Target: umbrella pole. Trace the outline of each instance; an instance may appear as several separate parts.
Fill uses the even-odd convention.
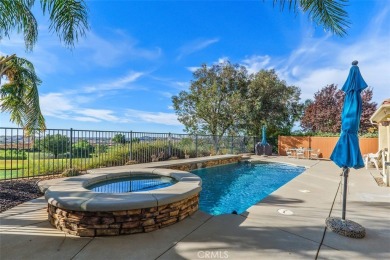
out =
[[[342,214],[342,220],[345,220],[346,211],[346,207],[347,191],[347,185],[349,170],[349,168],[345,167],[343,169],[344,182],[343,185],[343,197]]]
[[[349,167],[343,167],[342,175],[344,176],[343,193],[342,217],[343,218],[337,217],[328,217],[325,222],[327,227],[334,232],[341,235],[353,238],[361,238],[365,237],[365,228],[359,224],[353,221],[345,219],[346,211],[347,188],[347,183],[349,171]]]

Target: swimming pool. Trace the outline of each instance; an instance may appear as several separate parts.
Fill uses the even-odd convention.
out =
[[[285,164],[275,163],[239,163],[215,167],[198,169],[191,172],[202,178],[202,190],[200,194],[200,209],[213,215],[229,214],[235,211],[240,214],[250,207],[266,197],[273,192],[303,172],[306,168],[302,167],[297,167]]]
[[[118,178],[119,179],[106,180],[94,184],[86,187],[86,188],[95,192],[104,193],[122,193],[142,191],[146,191],[158,189],[168,187],[178,182],[173,178],[167,176],[163,176],[155,174],[137,174],[137,175]]]

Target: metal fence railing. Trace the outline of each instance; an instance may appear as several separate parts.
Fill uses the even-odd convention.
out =
[[[256,140],[254,137],[240,136],[224,136],[220,138],[208,135],[197,135],[185,134],[109,131],[82,130],[70,129],[48,129],[28,136],[22,128],[0,128],[0,180],[52,175],[61,173],[68,169],[74,169],[81,171],[95,168],[124,165],[174,159],[191,158],[220,154],[233,154],[253,152]]]

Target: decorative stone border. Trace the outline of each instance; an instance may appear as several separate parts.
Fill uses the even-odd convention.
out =
[[[132,234],[136,233],[149,232],[171,225],[184,219],[198,210],[199,196],[198,194],[191,197],[172,203],[160,206],[138,209],[105,212],[105,211],[94,212],[76,211],[67,210],[59,208],[50,204],[48,206],[48,214],[50,223],[55,227],[67,233],[83,237],[104,236],[111,236]]]
[[[169,165],[165,165],[162,167],[166,168],[179,170],[184,171],[190,171],[202,168],[212,167],[215,166],[227,164],[236,163],[240,161],[247,159],[251,157],[235,156],[231,156],[228,158],[219,158],[215,159],[209,158],[192,162],[186,162],[175,164]]]
[[[48,214],[50,222],[53,226],[70,234],[82,236],[97,236],[129,234],[143,232],[149,232],[172,224],[182,220],[197,210],[199,201],[199,193],[201,189],[201,179],[197,176],[188,172],[169,169],[134,169],[130,171],[107,169],[107,173],[94,173],[75,177],[65,178],[61,180],[52,180],[39,183],[40,189],[45,193],[45,197],[48,202]],[[117,193],[97,193],[85,188],[95,183],[145,173],[151,173],[175,178],[178,182],[170,187],[141,192]]]

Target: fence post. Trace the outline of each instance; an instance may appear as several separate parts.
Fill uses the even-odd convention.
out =
[[[234,136],[231,136],[231,154],[233,154],[234,144]]]
[[[70,151],[69,155],[70,159],[70,168],[72,168],[72,154],[73,138],[73,128],[70,128]]]
[[[195,147],[196,157],[198,157],[198,136],[199,135],[195,134]]]
[[[130,131],[130,161],[134,160],[133,159],[132,153],[133,143],[133,131]]]
[[[256,138],[254,135],[253,140],[253,153],[257,154],[256,153]]]
[[[171,149],[171,133],[168,133],[168,152],[170,158],[172,156]]]

